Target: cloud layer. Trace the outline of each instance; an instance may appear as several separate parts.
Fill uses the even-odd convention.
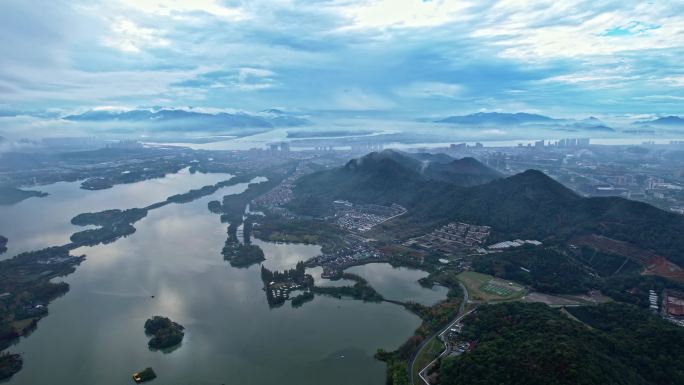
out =
[[[0,7],[0,109],[23,111],[73,111],[105,106],[126,107],[159,105],[258,110],[276,106],[302,111],[375,111],[398,116],[425,117],[485,110],[542,112],[558,116],[629,114],[683,114],[684,86],[684,5],[669,1],[642,2],[635,6],[623,1],[555,1],[339,0],[223,0],[121,0],[101,1],[67,0],[36,3],[19,0],[5,0]]]

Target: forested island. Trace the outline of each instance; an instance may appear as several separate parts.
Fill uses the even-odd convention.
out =
[[[289,297],[291,291],[298,290],[304,290],[306,294],[313,286],[314,281],[312,275],[306,274],[304,263],[299,261],[294,269],[286,270],[282,272],[276,271],[271,271],[262,265],[261,270],[261,277],[266,293],[268,303],[272,307],[282,305]],[[304,303],[313,299],[311,293],[304,295],[299,295],[293,306],[300,306]]]
[[[298,296],[293,297],[291,301],[292,307],[299,307],[303,305],[305,303],[312,301],[315,297],[315,295],[310,291],[306,291],[306,292],[296,295]]]
[[[146,335],[153,336],[148,343],[149,347],[156,350],[168,349],[176,346],[180,344],[184,336],[184,327],[166,317],[160,316],[154,316],[146,321],[144,327]]]
[[[120,238],[133,234],[136,230],[133,224],[147,216],[149,211],[174,203],[187,203],[213,193],[224,187],[230,186],[252,178],[247,176],[233,178],[197,189],[190,190],[184,193],[173,195],[163,201],[157,202],[143,208],[134,208],[122,210],[118,209],[105,210],[100,212],[80,214],[71,219],[71,223],[80,226],[94,225],[100,228],[85,230],[72,234],[70,240],[75,244],[83,246],[93,246],[99,244],[105,244],[113,242]]]
[[[26,335],[36,328],[37,321],[48,314],[47,304],[54,299],[66,293],[69,289],[69,285],[64,282],[52,282],[53,278],[65,276],[75,271],[75,267],[84,260],[85,256],[73,256],[69,254],[70,249],[66,247],[52,247],[36,251],[23,253],[11,258],[0,262],[0,293],[2,293],[0,311],[0,350],[5,350],[17,341],[19,337]],[[22,368],[20,355],[3,352],[0,358],[0,380],[7,378]]]
[[[311,289],[313,293],[332,296],[338,298],[349,297],[366,302],[378,302],[383,301],[383,297],[369,285],[367,281],[361,277],[355,274],[344,272],[341,277],[343,279],[350,280],[356,283],[352,286],[324,286],[326,287],[315,286]]]
[[[227,241],[222,250],[223,255],[225,260],[229,261],[230,265],[234,267],[247,267],[265,260],[264,251],[258,246],[250,244],[242,244],[238,242]]]
[[[208,208],[212,213],[220,214],[222,222],[229,224],[227,228],[227,237],[222,252],[224,259],[230,262],[231,266],[236,267],[247,267],[251,265],[265,260],[264,254],[260,247],[251,244],[251,238],[253,223],[249,217],[245,218],[245,214],[246,208],[250,201],[268,191],[278,184],[282,180],[282,176],[274,175],[270,175],[267,181],[250,183],[245,191],[239,194],[225,195],[221,201],[212,201],[208,202]],[[241,243],[237,236],[237,231],[240,225],[243,225],[243,243]],[[242,180],[247,181],[255,179],[244,176]]]
[[[134,208],[125,210],[113,209],[95,213],[86,213],[80,214],[71,219],[71,223],[80,226],[95,225],[100,227],[96,229],[91,229],[82,231],[72,234],[70,240],[74,243],[81,245],[93,246],[101,243],[105,244],[110,243],[122,237],[135,233],[134,223],[147,216],[148,209]]]
[[[33,197],[44,197],[48,195],[47,193],[39,191],[29,190],[25,190],[17,188],[12,187],[0,186],[0,205],[10,205],[18,203],[26,199]]]
[[[18,354],[12,354],[5,352],[0,353],[0,379],[6,379],[11,377],[16,373],[20,371],[23,366],[23,361],[22,357]]]
[[[6,252],[7,251],[7,247],[8,239],[5,237],[1,235],[0,236],[0,254],[2,254]]]

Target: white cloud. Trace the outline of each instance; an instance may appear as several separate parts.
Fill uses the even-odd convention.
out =
[[[529,3],[509,0],[500,2],[490,10],[498,18],[497,22],[490,21],[479,26],[470,35],[475,38],[489,39],[494,44],[502,47],[501,56],[525,60],[532,60],[599,55],[611,55],[619,52],[649,49],[665,49],[684,45],[684,18],[679,15],[666,16],[669,12],[665,3],[653,4],[642,3],[635,7],[614,8],[610,11],[595,7],[595,3],[564,0],[547,2],[542,6],[531,6]],[[608,33],[623,29],[626,33]]]
[[[240,90],[247,91],[255,91],[274,87],[276,83],[274,78],[275,74],[274,72],[266,69],[246,67],[242,67],[239,71],[234,83],[233,81],[233,86]]]
[[[422,98],[442,97],[443,98],[453,98],[457,96],[462,92],[463,88],[461,85],[453,83],[435,82],[414,82],[405,87],[397,89],[396,93],[401,96],[407,97]]]
[[[684,85],[684,76],[668,76],[661,79],[662,82],[671,86],[678,87],[683,87]]]
[[[221,5],[215,0],[120,0],[126,6],[131,7],[146,13],[168,16],[175,16],[179,14],[195,12],[203,12],[209,14],[234,20],[242,20],[248,17],[241,8],[232,8]]]
[[[204,72],[202,68],[190,71],[176,70],[171,71],[153,70],[89,72],[67,69],[55,70],[47,73],[37,68],[24,69],[4,68],[15,75],[16,79],[22,86],[9,93],[0,93],[0,103],[12,103],[28,101],[66,101],[77,102],[83,105],[117,105],[121,101],[134,104],[153,103],[159,102],[168,103],[164,98],[180,98],[201,99],[203,91],[194,89],[190,92],[172,87],[175,83],[192,79],[199,73]],[[4,82],[0,79],[0,89]]]
[[[112,48],[125,52],[136,53],[140,52],[143,47],[165,47],[170,45],[170,41],[162,37],[162,33],[156,29],[140,27],[133,21],[121,18],[118,18],[111,23],[111,34],[103,39],[103,44]]]
[[[360,28],[412,27],[432,27],[441,25],[451,22],[460,17],[464,17],[462,11],[468,8],[471,4],[465,1],[435,0],[431,1],[417,0],[374,0],[348,4],[342,9],[342,14],[351,19],[353,24],[351,27]]]
[[[344,110],[364,111],[383,110],[389,109],[395,106],[393,102],[385,97],[356,88],[348,88],[336,92],[333,96],[330,105],[323,107],[326,108]]]

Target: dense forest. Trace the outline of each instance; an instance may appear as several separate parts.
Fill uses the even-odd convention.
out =
[[[153,337],[148,342],[149,347],[153,349],[169,349],[181,343],[184,336],[184,327],[170,320],[169,318],[160,316],[155,316],[145,321],[144,327],[146,335]]]
[[[664,289],[684,290],[684,285],[677,282],[656,276],[640,274],[641,266],[624,258],[581,248],[572,253],[566,253],[553,248],[527,246],[517,249],[512,249],[497,253],[479,256],[473,260],[473,270],[526,284],[541,292],[560,294],[576,294],[585,293],[591,289],[596,289],[615,300],[634,304],[645,308],[649,306],[648,294],[650,290],[660,293]],[[618,268],[620,274],[615,274]]]
[[[531,286],[535,289],[543,292],[564,294],[571,293],[582,293],[594,288],[597,284],[595,279],[587,271],[571,261],[567,255],[553,249],[529,246],[518,249],[507,250],[501,253],[489,254],[477,257],[473,263],[473,268],[477,271],[516,281]]]
[[[572,313],[580,322],[542,304],[505,303],[505,304],[483,306],[466,318],[462,336],[476,346],[473,350],[459,357],[445,359],[439,370],[440,384],[527,384],[680,384],[684,382],[684,330],[633,306],[613,303],[592,307],[572,308]]]

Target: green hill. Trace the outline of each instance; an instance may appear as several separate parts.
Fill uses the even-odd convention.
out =
[[[462,338],[475,343],[475,347],[469,352],[457,358],[448,358],[442,362],[439,372],[440,385],[459,384],[527,384],[577,384],[582,385],[605,384],[680,384],[684,382],[684,330],[633,306],[613,303],[604,305],[569,309],[580,322],[571,319],[558,311],[541,304],[506,303],[482,307],[466,318]]]
[[[436,162],[430,162],[428,166],[424,169],[424,174],[426,178],[450,183],[460,186],[473,186],[487,183],[494,180],[503,177],[500,173],[490,168],[473,158],[469,157],[458,159],[454,159],[448,163]]]
[[[344,166],[330,170],[321,171],[302,177],[298,182],[295,189],[296,198],[292,207],[297,211],[311,215],[323,216],[330,213],[330,202],[340,198],[357,202],[386,204],[395,202],[404,205],[412,205],[415,200],[422,196],[432,196],[441,192],[445,193],[456,187],[470,186],[481,183],[485,183],[500,177],[500,174],[472,158],[454,159],[446,155],[418,154],[408,154],[393,150],[386,150],[382,152],[374,152],[360,158],[351,160]]]
[[[344,198],[353,202],[387,204],[395,202],[409,208],[407,214],[381,226],[384,232],[401,229],[403,234],[413,226],[422,231],[452,221],[460,221],[492,227],[492,240],[521,238],[542,240],[546,243],[566,243],[576,235],[596,234],[632,243],[646,250],[652,250],[679,264],[684,264],[684,216],[669,213],[647,204],[615,197],[599,198],[583,198],[538,170],[531,170],[506,178],[496,178],[487,183],[469,186],[437,179],[421,173],[421,161],[395,151],[385,151],[349,161],[345,166],[308,175],[297,181],[292,209],[309,215],[322,216],[330,213],[331,201]],[[479,178],[483,175],[494,176],[471,160],[461,160],[457,170],[466,171]],[[434,162],[441,167],[452,164]]]

